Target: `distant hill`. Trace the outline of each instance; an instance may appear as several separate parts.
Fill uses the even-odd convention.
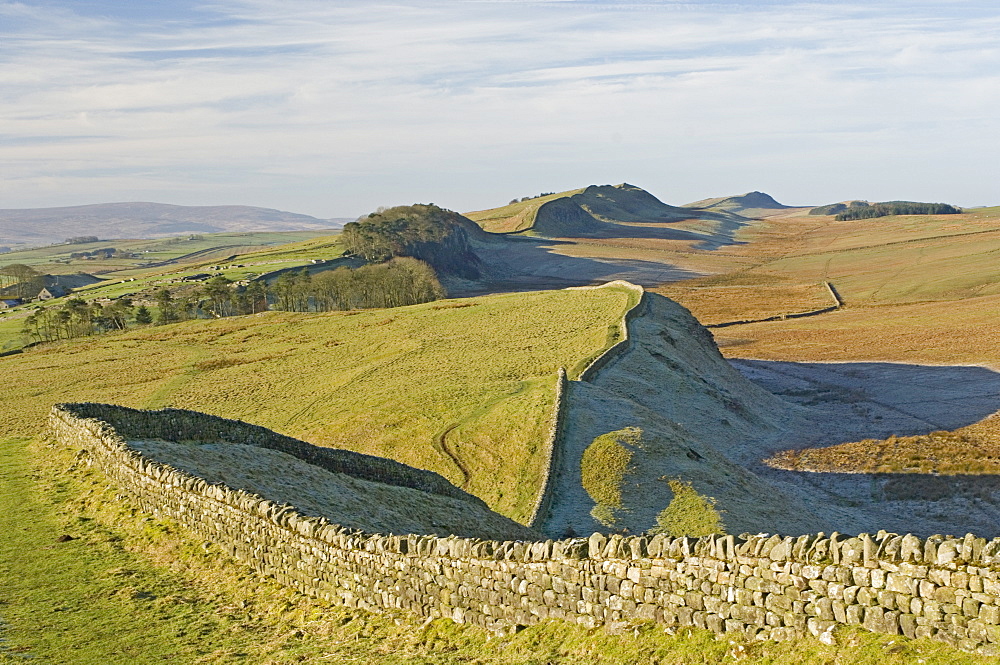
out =
[[[554,237],[578,237],[616,235],[622,231],[614,225],[674,222],[692,217],[693,211],[666,204],[642,188],[626,183],[616,185],[592,185],[585,188],[537,197],[498,208],[467,213],[468,217],[490,232],[505,233],[530,231],[539,235]]]
[[[97,236],[101,239],[128,238],[154,238],[196,233],[314,230],[340,228],[346,220],[324,220],[305,215],[265,208],[235,205],[223,206],[186,206],[141,202],[131,202],[48,208],[18,209],[0,209],[0,245],[42,246],[62,242],[74,236]]]
[[[778,211],[796,208],[779,203],[769,194],[758,191],[754,191],[741,195],[711,198],[687,204],[685,207],[697,210],[706,210],[720,212],[728,212],[751,218],[770,215]]]

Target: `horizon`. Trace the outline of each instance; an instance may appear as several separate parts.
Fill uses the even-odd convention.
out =
[[[63,207],[110,202],[166,202],[172,205],[248,205],[302,213],[322,219],[358,217],[379,207],[430,201],[459,212],[486,209],[520,197],[608,182],[632,182],[673,205],[758,189],[795,208],[853,199],[939,201],[970,208],[996,203],[986,169],[1000,125],[993,110],[1000,102],[1000,8],[985,2],[896,1],[873,6],[841,2],[823,5],[777,0],[761,3],[580,0],[544,2],[298,3],[294,14],[262,0],[225,0],[215,3],[73,3],[62,0],[1,2],[3,74],[0,209]]]
[[[305,214],[295,210],[274,208],[236,203],[181,204],[163,201],[104,201],[93,203],[84,203],[55,206],[45,206],[26,208],[0,208],[0,211],[19,211],[92,207],[110,205],[130,205],[134,204],[176,206],[181,207],[249,207],[275,210],[279,212],[298,214]],[[884,203],[898,201],[903,199],[885,199],[877,201],[856,198],[803,205],[790,205],[762,190],[751,190],[744,193],[706,197],[697,201],[677,202],[665,201],[652,192],[632,183],[626,183],[641,188],[659,199],[665,204],[680,207],[685,207],[697,202],[718,199],[736,198],[756,193],[769,196],[779,204],[787,208],[812,208],[839,203],[864,200],[870,203]],[[368,212],[353,216],[312,217],[320,221],[342,222],[344,220],[355,220],[368,214]],[[964,210],[971,210],[996,206],[987,204],[974,206],[957,206]],[[462,214],[488,210],[492,208],[453,210]],[[493,208],[504,207],[508,203],[500,203]],[[946,201],[935,201],[932,203],[951,203]],[[599,185],[597,182],[587,186]],[[420,204],[424,202],[413,202],[413,204]],[[451,209],[446,206],[440,207]]]

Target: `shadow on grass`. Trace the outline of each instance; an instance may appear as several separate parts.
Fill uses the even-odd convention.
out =
[[[790,436],[775,442],[773,451],[821,447],[868,439],[882,440],[894,435],[923,435],[939,430],[952,430],[976,423],[1000,409],[1000,373],[978,366],[938,366],[877,362],[835,363],[801,363],[734,359],[733,364],[745,376],[776,395],[805,409],[807,429],[792,432]],[[772,482],[807,490],[815,500],[856,512],[854,530],[885,529],[922,534],[941,532],[961,534],[970,531],[985,535],[1000,532],[1000,475],[941,475],[929,473],[852,473],[779,470],[757,461],[752,470]]]

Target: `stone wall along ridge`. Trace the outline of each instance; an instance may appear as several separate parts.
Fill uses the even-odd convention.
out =
[[[630,348],[631,340],[628,326],[631,321],[646,312],[647,298],[644,287],[622,280],[616,280],[597,287],[572,287],[576,288],[592,288],[625,287],[637,293],[639,297],[635,305],[624,313],[620,326],[620,339],[591,362],[580,374],[578,380],[590,382],[597,372]]]
[[[402,609],[427,617],[446,617],[503,634],[547,619],[560,619],[590,627],[623,625],[644,620],[773,640],[828,634],[838,625],[857,625],[874,632],[932,638],[987,655],[1000,655],[1000,538],[897,535],[883,532],[847,537],[839,534],[711,536],[701,538],[617,535],[533,542],[367,534],[318,519],[301,517],[292,506],[282,506],[182,473],[147,459],[129,447],[119,430],[93,414],[118,408],[61,404],[50,413],[50,432],[64,445],[83,450],[136,505],[148,513],[177,521],[282,584],[335,603],[369,610]],[[122,410],[115,424],[131,436],[161,436],[173,427],[169,413]],[[156,418],[166,422],[157,430]]]
[[[553,474],[558,467],[565,413],[567,374],[565,368],[560,368],[557,381],[553,422],[542,450],[545,461],[543,478],[530,519],[527,524],[530,528],[540,528],[547,518],[552,499],[552,493],[555,485]],[[591,362],[581,373],[578,380],[582,381],[589,380],[602,368],[629,348],[630,340],[628,325],[634,318],[645,311],[645,292],[642,287],[623,280],[617,280],[596,286],[568,287],[572,289],[619,288],[624,287],[637,293],[639,297],[636,303],[624,313],[620,326],[620,339]]]

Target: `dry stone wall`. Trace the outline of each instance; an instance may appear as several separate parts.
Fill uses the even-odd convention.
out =
[[[548,517],[555,484],[553,474],[558,465],[566,407],[566,388],[568,379],[565,368],[559,368],[556,387],[553,423],[543,446],[542,455],[546,458],[542,485],[539,491],[528,523],[529,527],[539,529]],[[629,323],[646,311],[646,295],[643,287],[624,281],[618,280],[598,286],[572,287],[582,289],[625,287],[639,295],[636,303],[626,311],[620,323],[620,339],[588,364],[581,372],[578,381],[590,381],[599,370],[629,349],[631,342],[629,328]]]
[[[631,342],[628,324],[646,311],[647,299],[646,293],[642,287],[626,281],[619,280],[605,284],[599,287],[576,287],[580,288],[603,288],[611,286],[624,287],[634,291],[638,296],[636,304],[625,312],[620,323],[620,340],[610,347],[606,351],[596,358],[580,373],[579,381],[590,381],[598,371],[617,358],[630,348]]]
[[[546,518],[552,501],[553,481],[553,470],[558,467],[561,434],[565,415],[565,392],[567,380],[567,376],[565,368],[560,367],[557,374],[553,419],[549,432],[543,445],[542,454],[545,460],[543,479],[537,498],[527,525],[532,528],[539,528]]]
[[[847,537],[834,533],[790,537],[756,535],[691,538],[602,536],[543,542],[498,541],[424,536],[381,536],[352,531],[322,519],[304,518],[293,509],[187,475],[140,456],[122,436],[196,439],[246,432],[244,443],[287,445],[303,454],[310,452],[265,429],[188,412],[142,412],[102,405],[61,405],[52,409],[50,431],[61,443],[84,451],[143,511],[178,522],[283,584],[336,603],[372,610],[398,608],[429,617],[445,617],[504,633],[547,619],[562,619],[590,627],[645,620],[773,639],[824,634],[840,624],[859,625],[871,631],[942,640],[968,650],[1000,656],[1000,539],[928,537],[884,533]],[[401,474],[390,465],[388,477]]]
[[[839,310],[844,304],[838,292],[831,282],[827,281],[823,283],[827,292],[831,297],[833,304],[830,306],[802,312],[781,314],[763,318],[731,321],[711,324],[706,324],[705,328],[722,328],[753,323],[780,321],[789,319],[804,318],[814,316]]]

